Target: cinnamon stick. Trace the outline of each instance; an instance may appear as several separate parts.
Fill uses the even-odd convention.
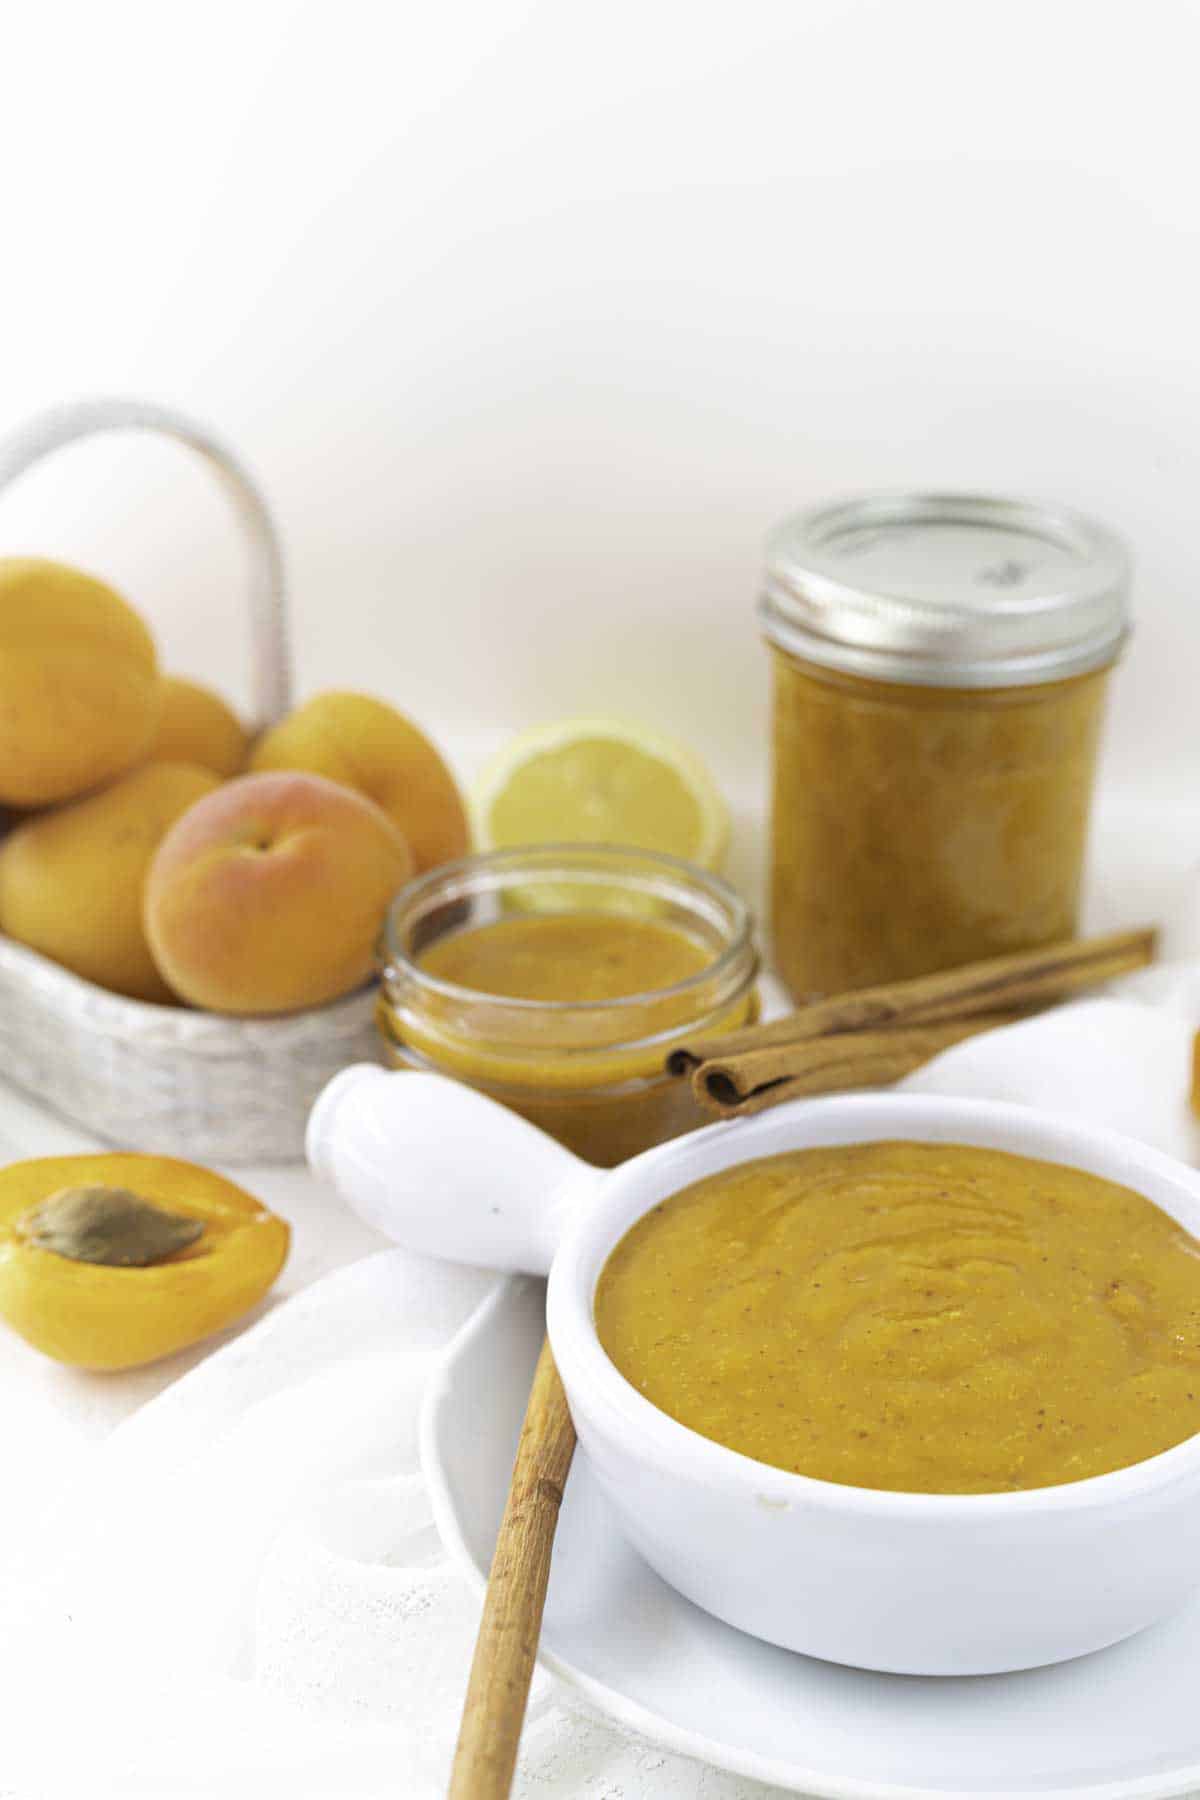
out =
[[[756,1111],[805,1094],[824,1094],[855,1087],[879,1087],[900,1079],[961,1039],[1020,1019],[1037,1009],[1142,967],[1154,957],[1156,933],[1147,927],[993,958],[984,962],[822,1000],[788,1016],[674,1050],[666,1065],[674,1075],[689,1076],[699,1104],[722,1119]]]
[[[545,1342],[535,1372],[518,1445],[509,1494],[493,1558],[466,1696],[447,1800],[505,1800],[510,1791],[541,1626],[558,1515],[576,1441],[563,1389],[549,1347]]]
[[[822,1000],[780,1019],[674,1049],[666,1061],[669,1072],[680,1077],[692,1075],[702,1064],[718,1059],[723,1062],[767,1047],[788,1046],[819,1037],[959,1019],[990,1012],[1013,1011],[1056,1001],[1139,968],[1154,960],[1156,929],[1147,927],[1061,943],[1041,949],[1011,954],[898,983],[859,990]]]
[[[693,1089],[704,1108],[720,1117],[745,1116],[796,1097],[887,1085],[918,1068],[945,1049],[969,1037],[1028,1016],[1027,1012],[1002,1012],[920,1026],[844,1033],[746,1052],[728,1061],[708,1060],[692,1075]]]

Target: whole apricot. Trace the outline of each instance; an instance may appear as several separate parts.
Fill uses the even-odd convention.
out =
[[[165,676],[162,680],[162,705],[157,728],[150,746],[149,760],[188,762],[207,768],[222,778],[230,778],[244,769],[250,742],[249,734],[227,703],[210,688],[181,677]]]
[[[155,649],[150,633],[138,614],[106,584],[73,568],[39,558],[0,558],[0,802],[20,807],[39,806],[73,798],[110,781],[144,758],[156,726],[161,698]]]
[[[171,825],[196,801],[218,786],[210,771],[182,763],[148,763],[102,791],[18,824],[0,844],[0,931],[105,988],[143,1001],[168,1002],[174,997],[152,958],[143,927],[143,886],[153,853]]]
[[[228,1014],[275,1014],[326,1003],[362,985],[372,973],[377,938],[390,899],[412,874],[412,855],[402,833],[379,807],[355,792],[318,776],[298,772],[241,776],[202,799],[175,824],[156,851],[145,886],[146,937],[168,983],[193,1004]]]
[[[469,847],[469,829],[463,801],[449,768],[428,738],[409,719],[386,703],[359,693],[332,690],[312,697],[261,737],[252,751],[249,766],[252,770],[303,770],[330,778],[374,801],[400,828],[410,845],[417,873],[464,854]]]

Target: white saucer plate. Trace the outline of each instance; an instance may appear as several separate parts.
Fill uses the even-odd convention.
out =
[[[561,1515],[541,1644],[541,1662],[601,1710],[660,1745],[731,1771],[830,1800],[1143,1800],[1200,1791],[1200,1602],[1119,1646],[1073,1662],[1022,1674],[958,1679],[889,1676],[826,1664],[766,1645],[712,1619],[668,1587],[627,1544],[581,1453],[577,1453]],[[502,1282],[453,1342],[426,1400],[422,1431],[424,1465],[440,1532],[449,1552],[478,1586],[484,1583],[509,1483],[514,1449],[544,1328],[544,1283],[518,1277]]]

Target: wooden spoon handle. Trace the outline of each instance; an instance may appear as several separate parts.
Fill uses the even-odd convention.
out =
[[[559,1509],[577,1439],[548,1342],[542,1344],[518,1445],[508,1498],[495,1549],[465,1700],[447,1800],[508,1800],[539,1638]]]

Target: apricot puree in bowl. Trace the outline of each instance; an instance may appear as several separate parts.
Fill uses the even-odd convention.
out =
[[[1180,1607],[1200,1588],[1200,1439],[1195,1400],[1200,1172],[1118,1132],[1000,1102],[881,1091],[795,1101],[677,1137],[608,1172],[587,1166],[461,1081],[363,1066],[344,1071],[317,1101],[309,1128],[310,1164],[373,1226],[420,1253],[547,1275],[546,1331],[588,1470],[628,1542],[666,1584],[737,1629],[810,1656],[903,1674],[977,1675],[1065,1660],[1118,1642]]]
[[[1156,1205],[1128,1187],[1073,1168],[994,1149],[919,1142],[877,1142],[793,1150],[725,1169],[658,1203],[625,1234],[607,1260],[596,1292],[593,1317],[602,1347],[627,1380],[662,1411],[709,1439],[777,1468],[855,1487],[933,1494],[993,1494],[1074,1482],[1150,1458],[1200,1431],[1200,1243]]]

